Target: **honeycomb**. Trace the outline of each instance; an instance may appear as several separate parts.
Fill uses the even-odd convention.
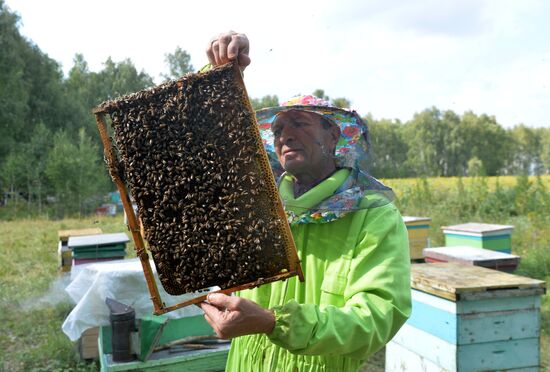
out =
[[[228,64],[203,73],[191,73],[177,80],[103,103],[95,111],[109,114],[113,135],[113,149],[109,166],[110,173],[124,180],[137,206],[146,239],[162,285],[169,294],[176,295],[195,292],[215,285],[225,289],[273,277],[282,273],[300,270],[295,247],[284,214],[273,175],[259,133],[238,66]]]

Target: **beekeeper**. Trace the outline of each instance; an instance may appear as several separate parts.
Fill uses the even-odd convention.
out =
[[[367,173],[368,128],[355,111],[333,107],[330,103],[312,96],[299,96],[277,107],[258,110],[257,117],[261,134],[275,174],[279,175],[278,186],[295,242],[306,282],[300,282],[296,277],[240,292],[237,297],[211,293],[202,305],[207,320],[220,337],[233,339],[227,364],[228,371],[357,371],[365,360],[388,342],[407,319],[411,311],[410,284],[410,264],[407,232],[401,216],[394,204],[392,191]],[[243,33],[227,32],[212,39],[207,48],[207,55],[212,67],[235,59],[243,69],[250,64],[249,41]]]

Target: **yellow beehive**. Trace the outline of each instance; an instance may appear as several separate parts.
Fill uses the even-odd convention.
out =
[[[403,219],[406,225],[408,233],[409,238],[410,256],[411,260],[417,260],[423,258],[423,249],[429,247],[429,239],[428,234],[431,222],[431,218],[423,217],[403,216]]]

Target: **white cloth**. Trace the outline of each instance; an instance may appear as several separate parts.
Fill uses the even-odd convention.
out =
[[[109,297],[134,308],[137,319],[153,313],[153,306],[139,259],[135,259],[119,260],[75,266],[75,275],[70,274],[72,281],[65,289],[76,305],[65,320],[62,326],[63,332],[73,341],[77,340],[86,329],[98,326],[109,325],[109,310],[104,300]],[[197,296],[197,294],[186,294],[179,296],[168,295],[157,278],[154,264],[151,262],[161,299],[168,306],[178,303]],[[196,306],[188,306],[165,314],[170,318],[178,318],[198,315],[204,313]],[[220,288],[211,288],[212,291]]]

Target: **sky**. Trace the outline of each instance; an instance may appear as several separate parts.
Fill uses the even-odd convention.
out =
[[[375,118],[410,120],[414,114],[432,106],[462,114],[467,111],[495,116],[498,123],[507,128],[521,123],[531,127],[550,127],[550,0],[394,0],[245,1],[93,0],[5,0],[6,5],[21,17],[20,32],[61,65],[66,75],[72,66],[75,54],[82,53],[92,71],[99,71],[109,56],[115,61],[130,58],[137,67],[161,82],[160,74],[168,71],[164,56],[179,47],[190,53],[193,66],[198,69],[207,62],[205,49],[212,36],[230,30],[245,33],[250,39],[252,64],[245,70],[245,82],[249,95],[256,98],[276,94],[281,102],[297,94],[309,94],[320,88],[331,98],[344,97],[350,100],[354,109],[363,116],[369,113]]]

